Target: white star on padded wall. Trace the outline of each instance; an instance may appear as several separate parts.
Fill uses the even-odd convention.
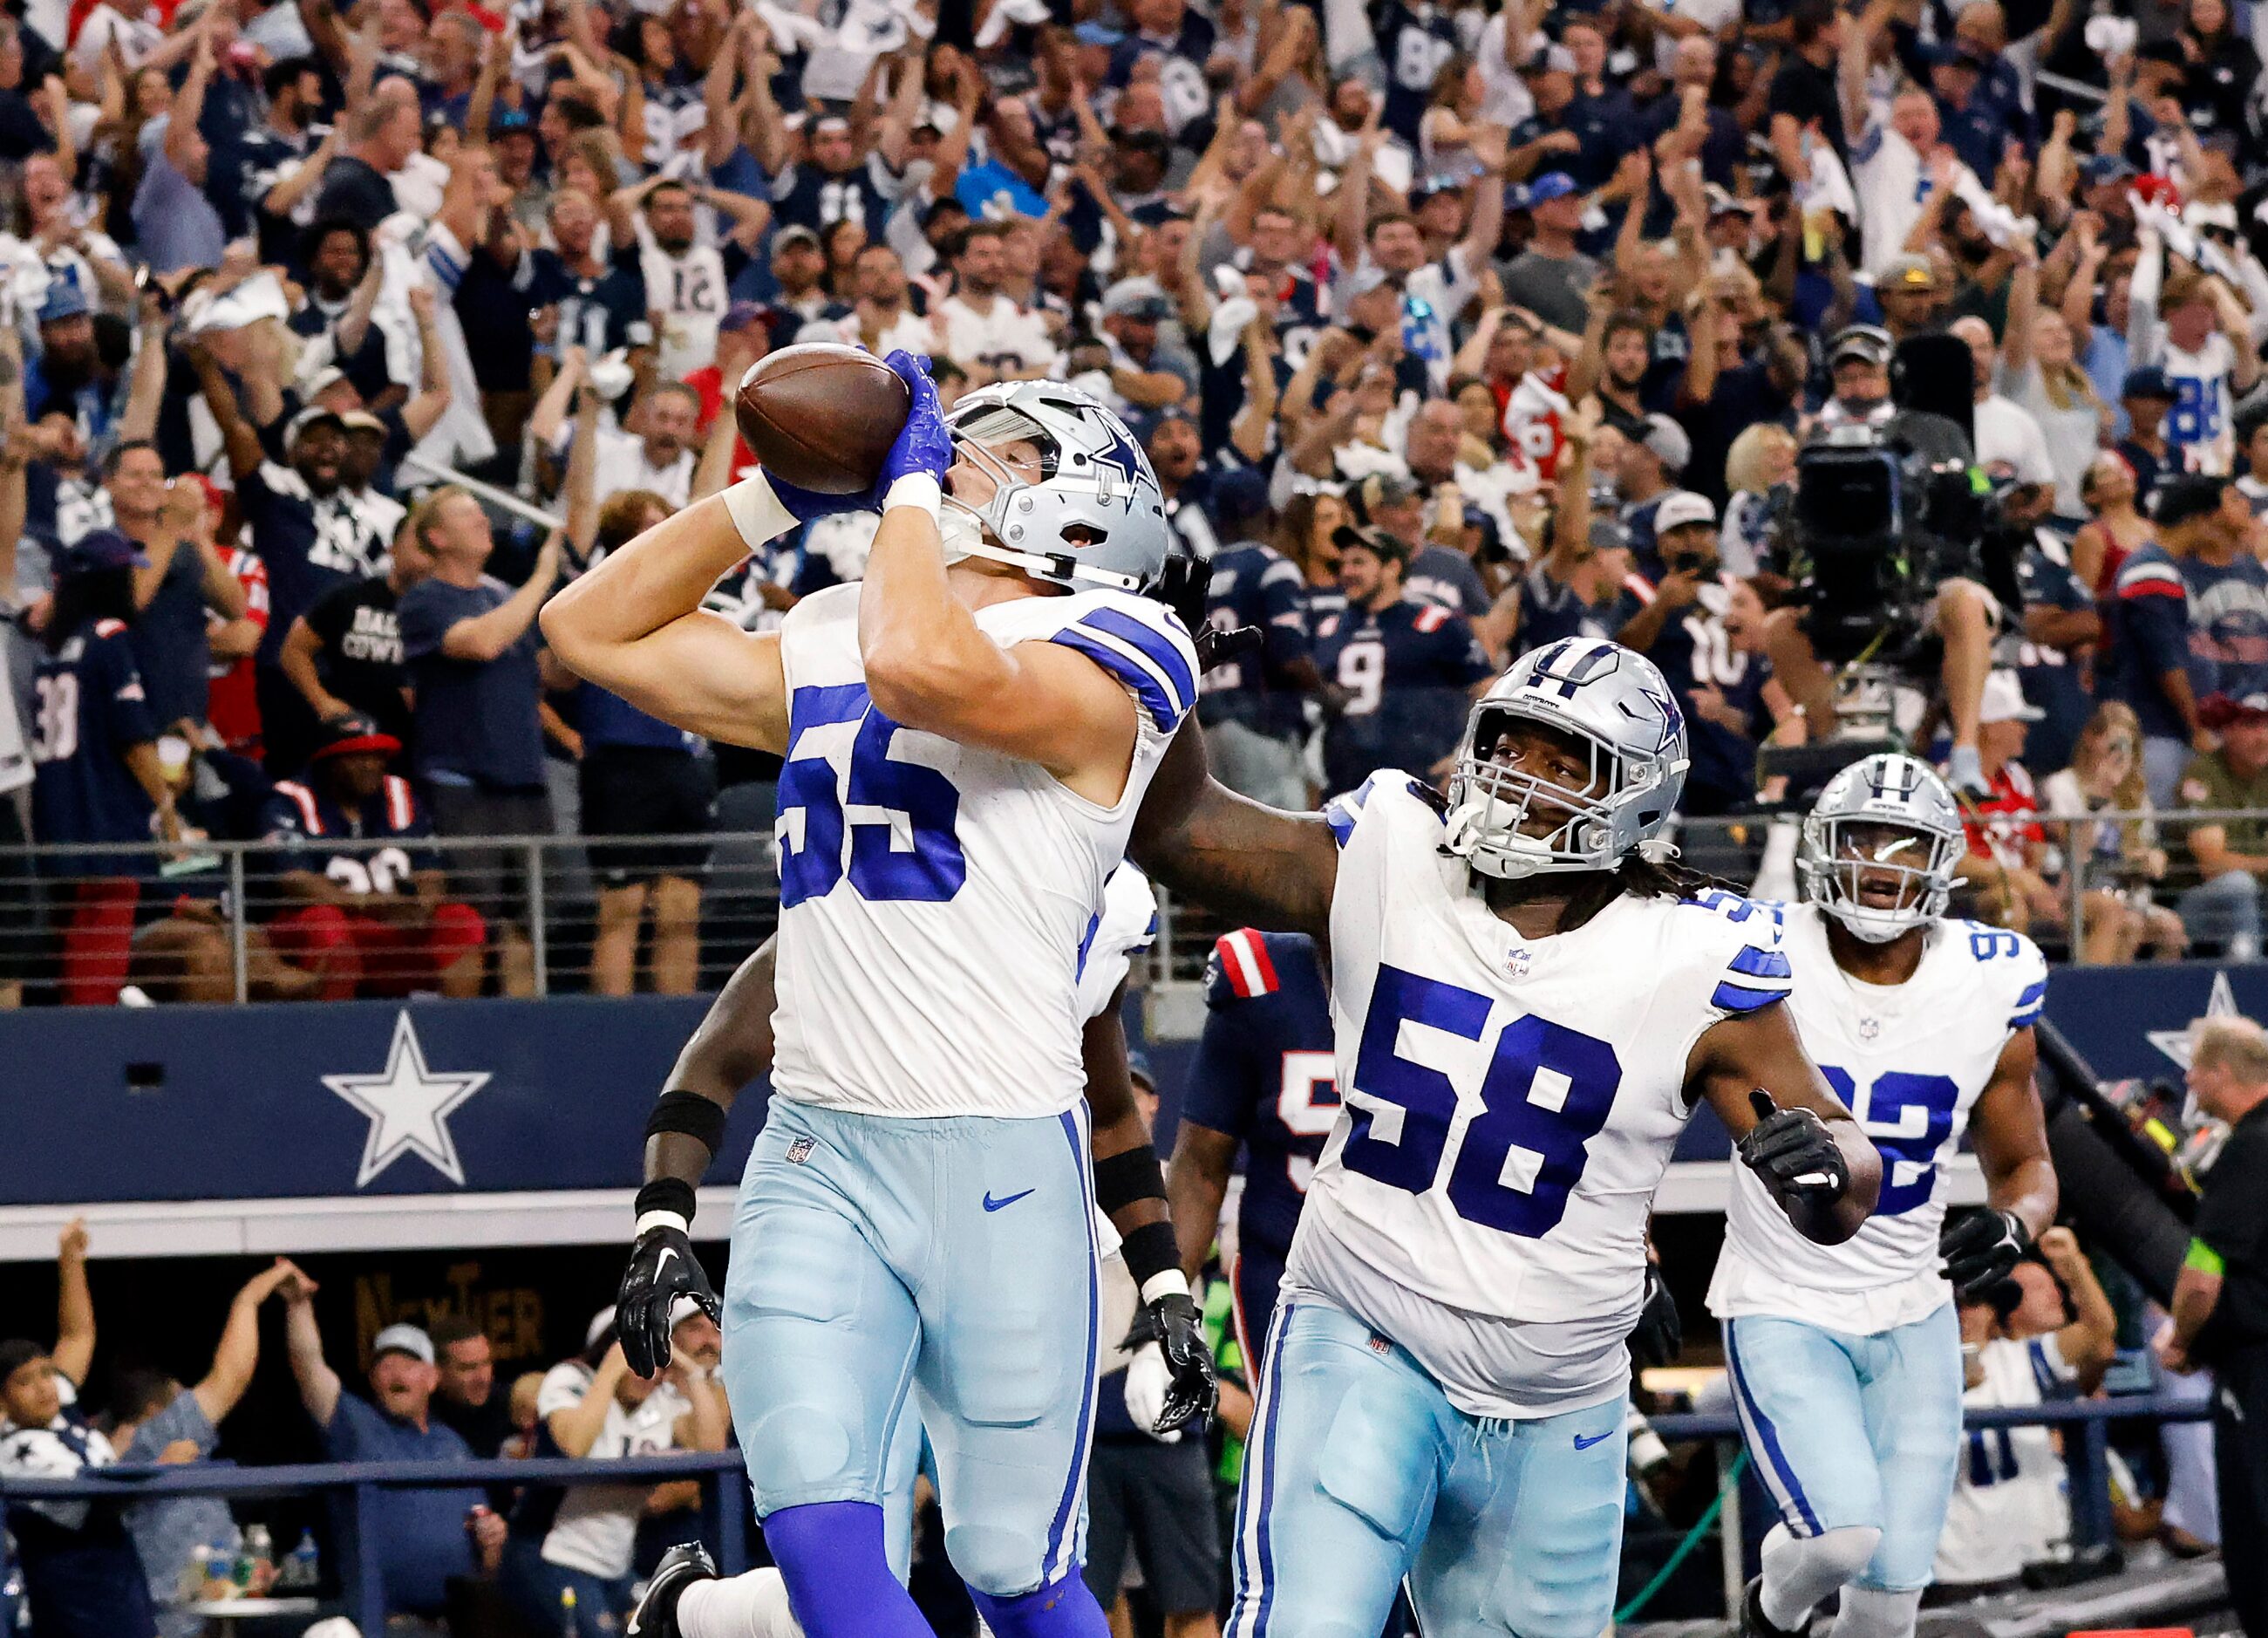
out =
[[[2146,1031],[2147,1037],[2153,1046],[2175,1062],[2186,1075],[2191,1064],[2195,1027],[2199,1019],[2179,1029]],[[2216,970],[2204,1019],[2240,1015],[2226,970]]]
[[[457,1185],[464,1186],[466,1177],[446,1118],[491,1080],[490,1072],[435,1073],[429,1070],[408,1010],[398,1012],[385,1070],[376,1074],[322,1075],[325,1086],[372,1118],[355,1186],[366,1187],[406,1152],[416,1153]]]

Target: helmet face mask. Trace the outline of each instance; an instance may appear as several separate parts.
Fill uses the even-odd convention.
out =
[[[1550,872],[1609,870],[1668,828],[1687,766],[1684,719],[1660,673],[1639,654],[1603,641],[1587,645],[1570,641],[1521,657],[1470,712],[1450,788],[1450,848],[1482,874],[1512,881]]]
[[[948,417],[957,466],[973,469],[990,482],[990,492],[981,498],[947,493],[939,521],[950,559],[978,556],[1009,564],[1035,579],[1079,590],[1102,586],[1139,594],[1154,585],[1174,545],[1163,495],[1147,459],[1118,417],[1078,387],[1049,381],[1004,383],[963,395]]]
[[[1798,866],[1805,899],[1821,905],[1854,936],[1869,943],[1884,943],[1940,919],[1957,880],[1952,873],[1967,849],[1965,833],[1952,793],[1934,771],[1910,756],[1880,755],[1861,760],[1831,779],[1803,825]]]

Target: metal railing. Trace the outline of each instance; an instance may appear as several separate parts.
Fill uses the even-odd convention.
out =
[[[365,1634],[383,1631],[386,1613],[374,1498],[385,1489],[596,1484],[698,1478],[703,1485],[703,1532],[726,1575],[749,1566],[747,1481],[741,1451],[727,1450],[601,1460],[551,1458],[438,1463],[393,1462],[238,1467],[225,1465],[151,1467],[128,1473],[99,1472],[65,1479],[0,1479],[0,1502],[143,1501],[162,1496],[248,1498],[339,1493],[349,1498],[357,1583],[342,1590],[350,1613]],[[2180,1422],[2209,1420],[2213,1409],[2208,1401],[2134,1395],[2019,1407],[1966,1408],[1966,1429],[2049,1425],[2064,1430],[2074,1548],[2108,1544],[2112,1538],[2109,1429],[2113,1421]],[[1708,1441],[1716,1444],[1721,1494],[1718,1523],[1727,1613],[1737,1609],[1747,1574],[1738,1474],[1733,1458],[1742,1442],[1737,1419],[1730,1413],[1662,1414],[1650,1419],[1653,1431],[1670,1442]]]
[[[150,845],[96,849],[55,843],[0,851],[0,982],[48,987],[63,1002],[314,1000],[412,994],[688,992],[714,989],[777,922],[778,877],[770,833],[738,830],[697,835],[604,837],[519,837]],[[2134,899],[2151,886],[2135,873],[2108,870],[2075,831],[2139,819],[2150,823],[2171,859],[2170,882],[2195,881],[2180,837],[2190,825],[2258,821],[2257,812],[2213,810],[2166,816],[2108,812],[2073,822],[2038,818],[2065,865],[2050,867],[2065,910],[2062,926],[2034,922],[2029,930],[2059,956],[2080,962],[2089,894],[2100,890]],[[1677,835],[1688,863],[1746,888],[1793,839],[1772,840],[1795,816],[1762,813],[1684,821]],[[1162,892],[1160,929],[1147,975],[1156,985],[1190,985],[1199,980],[1213,939],[1232,924]]]

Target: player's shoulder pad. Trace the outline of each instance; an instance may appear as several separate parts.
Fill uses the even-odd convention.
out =
[[[1786,999],[1792,990],[1792,969],[1784,948],[1786,906],[1774,902],[1751,899],[1724,889],[1708,889],[1681,903],[1681,908],[1709,918],[1714,937],[1705,958],[1716,977],[1709,1005],[1730,1015],[1745,1015]]]
[[[1446,820],[1447,802],[1432,786],[1400,770],[1381,770],[1372,774],[1361,786],[1333,798],[1325,807],[1322,814],[1340,849],[1347,847],[1362,816],[1374,808],[1388,812],[1407,799],[1431,812],[1436,823]]]
[[[1241,928],[1219,938],[1209,958],[1205,976],[1205,1000],[1209,1008],[1219,1009],[1241,1000],[1254,1000],[1276,992],[1282,987],[1275,953],[1270,949],[1270,938],[1255,928]]]
[[[1974,921],[1949,923],[1948,930],[1960,940],[1976,970],[1979,994],[1989,999],[1987,1004],[2006,1007],[2007,1027],[2012,1032],[2037,1023],[2043,1013],[2049,973],[2047,960],[2035,942],[2024,934]]]
[[[1131,693],[1161,734],[1172,734],[1197,704],[1198,668],[1194,641],[1179,618],[1160,602],[1123,592],[1101,590],[1079,594],[1066,599],[1030,600],[1045,605],[1055,629],[1027,635],[1070,647],[1093,660]]]

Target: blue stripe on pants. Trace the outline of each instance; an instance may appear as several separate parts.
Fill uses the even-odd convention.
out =
[[[1748,1386],[1734,1340],[1736,1322],[1727,1322],[1723,1332],[1728,1369],[1744,1424],[1766,1470],[1771,1473],[1783,1494],[1783,1508],[1793,1507],[1804,1535],[1821,1534],[1821,1524],[1804,1494],[1781,1446],[1776,1428],[1756,1404]]]
[[[1087,1469],[1088,1449],[1093,1420],[1099,1311],[1099,1291],[1095,1271],[1093,1213],[1087,1212],[1089,1258],[1087,1341],[1082,1379],[1084,1384],[1072,1460],[1061,1501],[1050,1528],[1042,1562],[1044,1576],[1050,1581],[1072,1568],[1078,1553],[1063,1550],[1066,1527],[1078,1517],[1077,1503]],[[1086,1171],[1087,1142],[1075,1111],[1066,1110],[1059,1118],[1071,1146],[1074,1173],[1086,1196],[1092,1196],[1092,1187]]]

